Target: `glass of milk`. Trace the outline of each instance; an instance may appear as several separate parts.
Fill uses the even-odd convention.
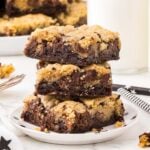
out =
[[[115,73],[134,73],[144,71],[146,71],[148,67],[148,0],[88,0],[88,23],[89,25],[98,24],[110,30],[119,32],[122,43],[122,47],[120,53],[120,60],[118,61],[113,61],[111,62],[112,66],[112,71]]]

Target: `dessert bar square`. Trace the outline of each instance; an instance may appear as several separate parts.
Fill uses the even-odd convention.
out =
[[[66,11],[67,5],[73,1],[74,0],[6,0],[6,11],[9,16],[15,16],[22,15],[30,13],[42,13],[48,15],[55,15],[61,12],[62,12]]]
[[[62,98],[72,98],[77,99],[80,97],[92,97],[103,96],[107,96],[111,95],[111,83],[112,85],[111,76],[111,72],[109,64],[105,63],[100,65],[95,65],[95,64],[82,68],[79,67],[74,65],[48,64],[46,67],[42,68],[37,71],[36,88],[36,92],[39,94],[44,95],[48,94]]]
[[[91,99],[80,99],[82,100],[78,102],[67,99],[69,100],[62,101],[50,96],[40,96],[42,95],[32,96],[26,98],[24,106],[24,109],[21,116],[24,120],[28,122],[41,127],[41,130],[56,131],[54,132],[65,133],[80,133],[88,131],[90,131],[94,128],[95,129],[99,129],[105,126],[110,125],[118,121],[123,121],[124,112],[124,108],[119,96],[114,94],[111,96],[101,98]]]
[[[25,35],[29,34],[37,28],[42,28],[52,25],[56,24],[56,20],[52,19],[52,18],[42,14],[28,14],[30,15],[26,15],[19,17],[11,17],[13,18],[6,17],[6,16],[0,19],[0,36],[12,36],[21,35]]]
[[[39,59],[44,61],[48,61],[50,63],[71,64],[72,64],[83,67],[92,64],[98,64],[104,62],[104,61],[113,60],[119,59],[120,44],[120,40],[118,34],[105,29],[99,26],[90,26],[84,25],[76,28],[72,26],[68,25],[69,26],[53,26],[46,28],[42,29],[38,29],[34,32],[31,35],[24,51],[26,56],[33,58]]]

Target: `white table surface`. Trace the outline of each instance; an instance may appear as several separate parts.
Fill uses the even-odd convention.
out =
[[[87,145],[72,146],[60,145],[50,144],[39,142],[26,136],[21,136],[19,137],[21,141],[23,144],[25,150],[138,150],[142,149],[137,146],[138,142],[138,135],[142,133],[149,130],[150,132],[150,114],[148,114],[144,112],[139,109],[140,113],[140,118],[137,124],[127,132],[122,135],[122,136],[118,138],[108,142],[95,144]],[[22,73],[26,74],[26,78],[23,81],[23,82],[16,86],[0,93],[0,103],[4,104],[5,105],[9,105],[21,103],[26,96],[32,94],[34,90],[35,77],[36,67],[36,61],[32,59],[27,58],[23,56],[14,56],[10,57],[0,57],[0,62],[9,64],[10,63],[11,63],[15,66],[16,70],[16,74]],[[113,75],[113,82],[116,83],[131,85],[150,87],[150,74],[148,73],[140,73],[142,74],[128,75]],[[149,100],[150,102],[150,98],[149,96]]]

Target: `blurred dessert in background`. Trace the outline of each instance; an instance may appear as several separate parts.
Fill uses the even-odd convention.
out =
[[[24,35],[28,35],[37,28],[42,28],[47,27],[53,25],[67,25],[79,26],[87,23],[87,10],[86,3],[81,1],[81,0],[34,0],[3,0],[0,4],[0,36],[11,36]]]
[[[15,16],[27,14],[32,13],[43,13],[43,14],[55,16],[61,12],[67,11],[66,10],[68,5],[77,0],[6,0],[6,4],[5,9],[6,7],[6,13],[10,16]]]
[[[63,12],[58,15],[57,16],[58,21],[60,24],[61,25],[70,25],[79,26],[85,24],[87,24],[87,7],[85,2],[82,2],[78,3],[73,3],[69,5],[68,6],[67,11],[65,12]]]

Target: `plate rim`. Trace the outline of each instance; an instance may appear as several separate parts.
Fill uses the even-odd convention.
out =
[[[31,36],[29,35],[25,35],[21,36],[5,36],[1,37],[0,35],[0,56],[10,56],[23,55],[23,50],[26,44],[28,39]]]
[[[19,38],[23,38],[30,37],[30,35],[22,35],[18,36],[0,36],[0,40],[6,40],[10,39],[13,40]]]

